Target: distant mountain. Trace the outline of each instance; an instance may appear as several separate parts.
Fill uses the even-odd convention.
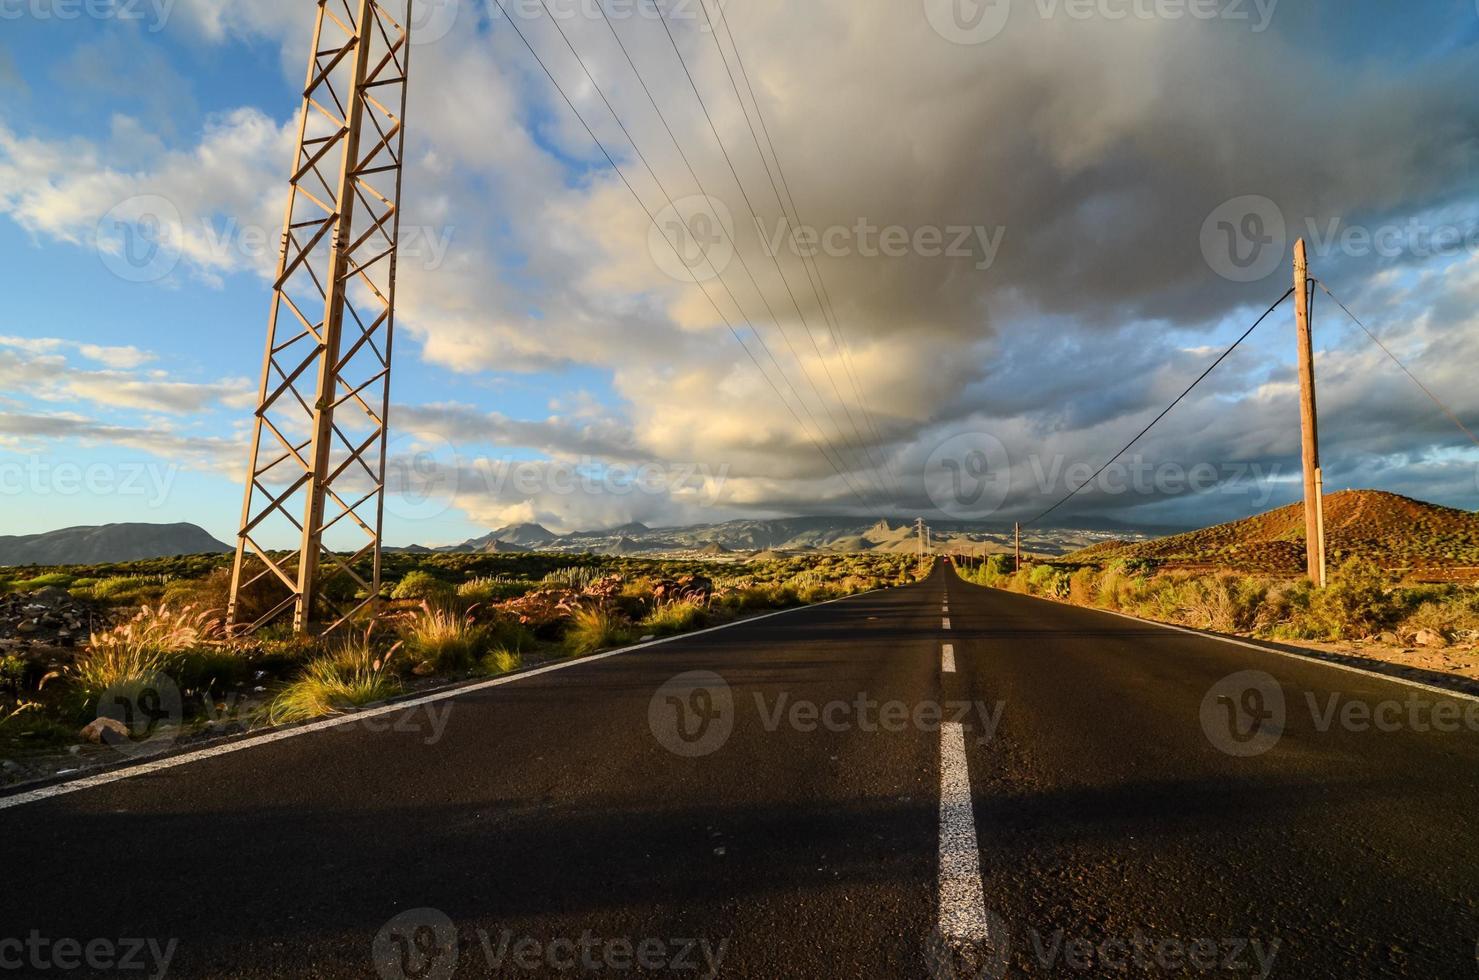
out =
[[[539,524],[511,525],[456,545],[435,549],[444,552],[481,553],[530,550],[534,551],[623,555],[689,554],[709,557],[733,553],[867,552],[914,553],[919,547],[913,524],[840,517],[803,517],[772,519],[742,519],[721,523],[655,529],[636,521],[613,528],[556,535]],[[979,555],[1011,550],[1011,528],[960,522],[932,524],[935,550]],[[1035,531],[1028,548],[1035,553],[1059,554],[1103,541],[1113,536],[1103,531]]]
[[[216,539],[199,526],[188,523],[160,524],[138,523],[119,523],[99,526],[79,526],[31,535],[0,536],[0,565],[98,564],[191,554],[219,553],[231,551],[231,547]]]
[[[1479,515],[1380,491],[1352,490],[1325,495],[1324,502],[1328,560],[1332,567],[1351,557],[1368,558],[1389,569],[1429,569],[1479,565]],[[1305,568],[1305,521],[1302,502],[1245,519],[1187,533],[1133,543],[1107,541],[1067,556],[1088,561],[1148,558],[1179,565],[1217,565],[1251,571],[1298,574]]]

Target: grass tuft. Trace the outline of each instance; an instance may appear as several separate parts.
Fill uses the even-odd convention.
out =
[[[591,606],[578,609],[572,614],[564,639],[565,649],[570,656],[584,656],[627,641],[629,636],[625,619],[611,609],[601,606]]]
[[[327,653],[308,662],[302,673],[276,696],[268,707],[267,716],[270,723],[277,724],[295,722],[340,712],[349,708],[384,700],[400,692],[400,683],[390,671],[390,663],[396,651],[395,647],[384,653],[376,651],[367,634],[348,639]]]
[[[401,630],[408,652],[419,662],[429,663],[436,672],[467,670],[487,646],[487,631],[475,624],[471,612],[464,614],[423,601],[421,607],[409,616]]]

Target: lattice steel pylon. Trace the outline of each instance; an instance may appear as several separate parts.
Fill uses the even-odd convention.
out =
[[[293,610],[294,629],[332,631],[378,601],[379,590],[402,165],[413,0],[319,0],[268,329],[227,612],[228,630],[247,633]],[[268,550],[260,541],[298,540],[298,553]],[[345,535],[351,542],[334,550],[329,543]]]

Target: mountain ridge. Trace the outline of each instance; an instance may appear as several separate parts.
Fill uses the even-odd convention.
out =
[[[80,525],[27,535],[0,535],[0,566],[83,564],[99,564],[192,554],[223,553],[233,549],[195,524],[184,522],[161,524],[128,522],[100,525]]]

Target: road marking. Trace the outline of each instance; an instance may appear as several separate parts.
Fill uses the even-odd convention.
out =
[[[945,630],[951,630],[951,622],[949,616],[943,618],[942,623],[942,628]]]
[[[951,943],[979,943],[989,938],[978,842],[970,783],[963,726],[957,722],[946,722],[941,729],[941,785],[939,839],[939,895],[938,926],[940,935]]]
[[[314,733],[490,689],[529,678],[599,661],[624,654],[778,616],[804,611],[871,594],[879,590],[865,592],[804,606],[770,612],[724,624],[653,640],[572,660],[565,660],[475,683],[455,687],[418,697],[334,716],[288,728],[277,729],[210,747],[54,784],[0,798],[0,810],[7,809],[178,767],[286,739]]]
[[[947,643],[942,645],[942,673],[956,673],[954,649],[952,644]]]

